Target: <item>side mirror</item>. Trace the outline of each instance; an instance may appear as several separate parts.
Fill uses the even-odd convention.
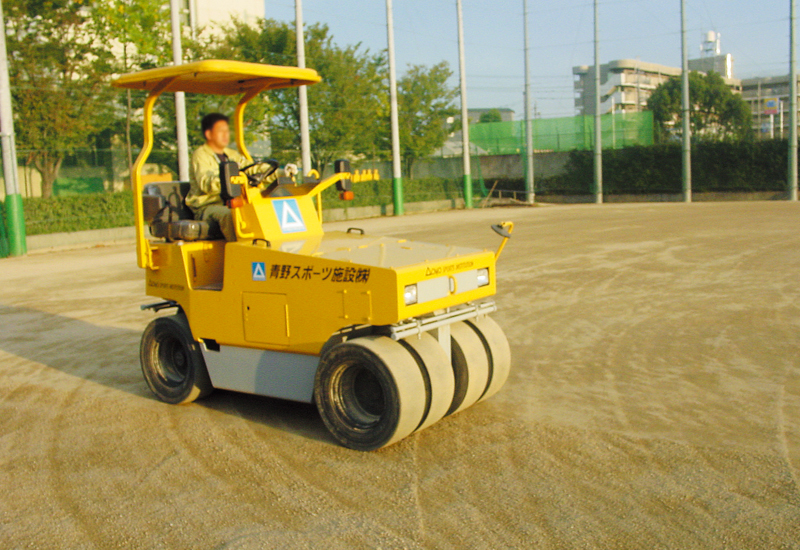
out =
[[[334,161],[334,169],[335,173],[347,173],[348,177],[340,179],[336,183],[336,187],[340,194],[340,198],[343,200],[351,200],[355,197],[352,190],[351,167],[349,161],[345,159],[341,159]]]
[[[237,163],[233,161],[220,162],[220,197],[226,205],[231,200],[241,196],[241,185],[236,183],[232,183],[232,179],[239,176],[239,168]]]

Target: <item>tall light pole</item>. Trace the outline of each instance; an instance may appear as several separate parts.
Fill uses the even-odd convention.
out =
[[[310,141],[308,113],[307,86],[298,86],[299,106],[299,122],[301,138],[301,149],[302,173],[307,174],[311,169]],[[298,67],[305,68],[304,24],[303,23],[302,0],[295,0],[296,22],[296,35],[297,59]]]
[[[524,42],[525,76],[525,125],[526,147],[526,202],[531,203],[535,203],[534,176],[534,149],[532,131],[531,98],[530,64],[529,55],[528,20],[528,4],[527,0],[523,0]]]
[[[595,108],[594,129],[594,172],[595,194],[595,202],[599,204],[603,202],[602,160],[602,140],[600,88],[599,40],[598,11],[598,1],[594,0],[594,85],[595,99],[594,104]]]
[[[691,137],[690,114],[690,102],[688,56],[686,31],[685,0],[681,0],[681,29],[682,51],[682,91],[681,95],[682,107],[682,184],[683,198],[685,202],[692,202],[691,166]]]
[[[791,0],[790,13],[790,96],[788,170],[788,199],[792,201],[798,201],[798,138],[797,129],[798,125],[797,114],[797,78],[796,55],[796,0]]]
[[[21,256],[27,253],[23,204],[19,189],[12,107],[8,69],[8,60],[6,48],[6,38],[2,6],[0,0],[0,140],[2,147],[3,170],[6,194],[5,205],[6,225],[8,229],[8,253],[12,256]],[[3,223],[0,217],[0,225]]]
[[[180,181],[189,181],[189,164],[187,131],[185,101],[185,96],[184,92],[175,92],[174,97],[175,101],[177,140],[177,145],[179,176]],[[170,0],[172,40],[173,59],[174,65],[179,65],[183,63],[182,54],[180,12],[180,0]]]
[[[393,26],[392,7],[392,0],[386,0],[387,24],[388,55],[389,61],[390,97],[391,137],[392,138],[393,196],[394,216],[404,215],[402,172],[401,174],[400,145],[398,115],[397,92]]]
[[[459,61],[461,106],[462,138],[463,174],[463,188],[465,208],[473,208],[473,197],[470,158],[469,124],[468,111],[466,78],[464,45],[463,28],[462,7],[461,0],[456,0],[458,27]]]

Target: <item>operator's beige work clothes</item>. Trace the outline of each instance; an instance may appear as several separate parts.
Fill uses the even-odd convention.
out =
[[[186,205],[191,209],[196,219],[209,222],[212,232],[220,231],[227,241],[236,241],[236,236],[230,211],[224,204],[220,196],[221,186],[219,174],[220,159],[208,144],[199,147],[193,154],[190,169],[190,180],[191,188],[185,200]],[[241,168],[251,163],[246,157],[235,150],[227,147],[222,150],[229,160],[236,162]],[[270,183],[279,177],[277,169],[273,174],[264,179],[264,183]],[[247,173],[256,173],[258,167],[253,167]]]
[[[191,188],[185,200],[186,205],[192,210],[196,218],[204,207],[214,204],[223,204],[220,194],[221,187],[219,175],[219,169],[220,159],[208,144],[200,147],[193,153],[190,168],[190,180]],[[252,163],[245,156],[233,149],[226,147],[223,151],[230,161],[236,162],[240,168]],[[279,176],[277,172],[265,179],[263,183],[271,183]],[[255,173],[257,167],[253,167],[247,173]]]

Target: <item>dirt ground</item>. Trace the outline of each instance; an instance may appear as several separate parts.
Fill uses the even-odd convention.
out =
[[[150,395],[139,370],[139,335],[153,315],[137,308],[148,301],[132,246],[103,247],[0,259],[0,548],[435,548],[440,549],[487,548],[800,548],[800,203],[731,203],[552,206],[439,213],[329,225],[333,227],[361,226],[371,233],[494,249],[499,240],[488,224],[505,219],[516,221],[516,232],[499,263],[497,320],[506,330],[512,347],[513,369],[506,387],[495,397],[382,451],[361,454],[335,445],[313,407],[222,391],[186,407],[161,404]]]

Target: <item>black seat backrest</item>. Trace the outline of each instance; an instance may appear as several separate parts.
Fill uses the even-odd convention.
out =
[[[169,222],[184,219],[193,220],[193,212],[185,205],[185,199],[190,189],[190,182],[170,181],[172,182],[156,182],[146,184],[143,189],[143,211],[145,222],[150,223],[157,221],[165,221]]]

